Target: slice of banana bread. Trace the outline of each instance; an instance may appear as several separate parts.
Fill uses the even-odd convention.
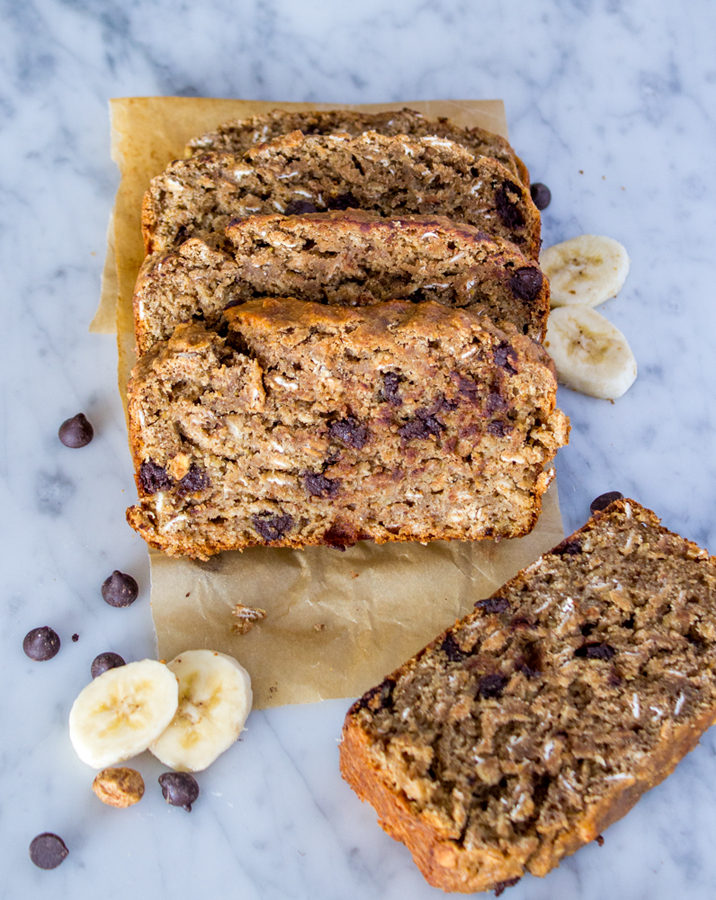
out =
[[[551,361],[541,346],[512,329],[503,331],[470,310],[450,309],[430,301],[418,304],[393,301],[357,308],[330,307],[291,299],[266,299],[226,310],[230,330],[226,339],[197,325],[179,325],[168,342],[158,342],[138,363],[129,386],[129,423],[140,503],[128,511],[129,522],[152,545],[169,553],[204,558],[219,551],[259,544],[289,547],[323,544],[344,547],[359,540],[390,541],[516,537],[529,532],[539,515],[542,495],[553,475],[543,469],[568,438],[568,420],[555,406],[556,382]]]
[[[716,718],[716,558],[660,526],[658,517],[631,500],[618,500],[494,594],[352,706],[347,716],[340,753],[342,774],[360,797],[374,805],[384,830],[407,845],[428,882],[445,890],[472,892],[512,885],[527,871],[540,877],[627,812],[642,793],[665,778]]]
[[[346,135],[308,135],[296,132],[256,146],[242,157],[227,153],[209,153],[171,163],[163,174],[152,180],[143,202],[142,225],[147,253],[166,253],[193,236],[222,231],[234,216],[359,208],[387,216],[408,214],[445,215],[517,244],[525,255],[536,259],[540,246],[540,216],[527,189],[504,166],[488,156],[475,157],[462,146],[438,137],[411,138],[404,136],[389,137],[370,132],[353,137]]]
[[[464,146],[475,156],[483,155],[493,157],[521,180],[525,186],[529,186],[529,173],[508,142],[503,137],[478,127],[459,127],[446,118],[430,120],[418,112],[405,108],[399,111],[388,111],[374,114],[347,110],[292,112],[278,109],[266,114],[224,123],[214,132],[204,134],[192,140],[187,146],[185,155],[189,157],[212,151],[242,154],[255,145],[298,130],[305,134],[330,134],[343,133],[357,135],[370,130],[390,137],[401,134],[414,137],[439,136]]]
[[[467,225],[456,224],[445,218],[416,217],[384,218],[358,211],[297,216],[252,216],[237,220],[226,230],[234,247],[227,252],[200,239],[189,239],[171,255],[147,257],[138,279],[134,300],[135,326],[139,351],[144,353],[156,340],[168,338],[178,323],[197,320],[214,329],[222,324],[224,307],[264,296],[291,297],[323,303],[354,306],[392,299],[433,300],[449,306],[468,306],[498,322],[512,322],[520,332],[542,341],[549,312],[549,286],[537,263],[524,257],[516,247]]]

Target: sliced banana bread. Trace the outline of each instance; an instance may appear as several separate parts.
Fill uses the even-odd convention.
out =
[[[464,146],[475,156],[482,155],[493,157],[521,180],[525,186],[529,186],[529,174],[505,138],[478,127],[459,127],[446,118],[430,120],[418,112],[405,108],[399,111],[388,111],[374,114],[347,110],[292,112],[278,109],[266,114],[224,123],[214,132],[204,134],[192,140],[186,148],[186,157],[214,151],[242,154],[255,144],[266,142],[295,130],[307,134],[329,134],[344,133],[355,135],[370,131],[389,136],[402,134],[414,137],[435,136],[442,137]]]
[[[199,239],[189,239],[172,254],[147,257],[138,279],[134,298],[135,328],[140,352],[145,352],[155,340],[168,338],[177,324],[199,319],[212,328],[222,324],[224,307],[264,296],[291,297],[323,303],[354,306],[392,299],[434,300],[449,306],[469,306],[498,322],[512,322],[519,331],[542,341],[549,311],[549,287],[536,262],[525,258],[516,247],[467,225],[456,224],[445,218],[416,217],[384,218],[358,211],[297,216],[252,216],[237,220],[226,230],[234,247],[227,251]]]
[[[374,806],[386,832],[406,844],[428,882],[444,890],[469,892],[501,888],[514,883],[527,871],[540,877],[627,812],[642,793],[665,778],[716,718],[716,558],[660,526],[657,516],[630,500],[618,500],[490,597],[475,604],[475,610],[355,703],[347,715],[340,754],[342,774],[359,795]]]
[[[438,137],[411,138],[404,136],[389,137],[370,132],[353,137],[346,135],[308,135],[295,132],[250,149],[243,157],[228,153],[209,153],[171,163],[163,174],[153,179],[143,202],[142,225],[147,253],[167,253],[189,237],[222,231],[233,217],[280,212],[285,214],[336,209],[359,208],[387,216],[408,214],[443,215],[472,225],[517,244],[525,255],[536,259],[540,246],[540,216],[527,189],[504,166],[488,156],[475,157],[462,146]]]
[[[172,554],[205,558],[218,551],[260,544],[289,547],[323,544],[344,547],[362,539],[389,541],[515,537],[529,532],[539,515],[542,495],[553,475],[543,469],[568,438],[568,420],[555,406],[556,382],[551,361],[541,346],[512,329],[502,330],[470,310],[451,309],[430,301],[418,304],[393,301],[357,308],[332,307],[290,299],[266,299],[227,309],[229,331],[226,339],[197,325],[179,325],[168,342],[159,342],[139,361],[129,386],[129,424],[140,502],[128,511],[129,522],[153,546]]]

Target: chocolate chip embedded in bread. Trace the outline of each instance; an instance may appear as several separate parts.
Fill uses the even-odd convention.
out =
[[[493,351],[493,356],[495,364],[506,370],[510,374],[516,374],[517,370],[513,364],[517,359],[517,355],[514,349],[510,343],[506,341],[501,341]]]
[[[514,275],[510,278],[510,288],[515,296],[522,300],[531,301],[538,297],[541,290],[544,279],[542,272],[537,267],[524,267],[517,270]]]
[[[511,229],[516,229],[524,225],[525,221],[524,217],[516,204],[521,192],[517,185],[510,182],[506,182],[499,187],[495,193],[495,204],[497,211],[505,226]],[[515,200],[511,200],[511,193],[515,196]]]
[[[340,486],[340,480],[336,479],[330,479],[321,474],[306,472],[302,475],[307,492],[313,496],[328,498],[335,498],[339,492]]]
[[[139,478],[142,486],[146,493],[151,494],[171,489],[174,483],[170,476],[167,473],[165,468],[159,465],[150,459],[141,464],[139,472]]]
[[[483,600],[477,601],[474,605],[476,609],[481,609],[488,614],[498,614],[510,611],[510,604],[505,598],[499,597],[492,597]]]
[[[596,659],[606,661],[610,660],[616,653],[615,649],[608,644],[599,642],[588,642],[574,652],[576,657],[591,659]]]
[[[447,634],[441,645],[441,648],[449,660],[455,662],[461,661],[471,654],[462,650],[452,634]]]
[[[210,480],[208,475],[205,470],[193,464],[188,472],[179,482],[177,488],[177,492],[180,496],[184,496],[189,493],[194,493],[204,490],[210,486]]]
[[[329,429],[329,434],[331,438],[338,440],[347,446],[356,449],[362,449],[368,441],[369,432],[366,426],[360,423],[358,419],[352,416],[346,418],[332,423]]]
[[[288,514],[284,514],[280,515],[269,512],[263,512],[252,516],[252,522],[255,529],[264,541],[271,542],[279,540],[293,527],[294,521],[292,516]]]
[[[487,698],[500,698],[510,678],[498,673],[492,674],[484,675],[480,680],[478,684],[477,697]]]
[[[612,491],[601,494],[592,501],[590,505],[590,512],[593,514],[598,511],[602,511],[613,502],[624,498],[624,495],[618,491]]]
[[[424,410],[418,410],[415,418],[407,422],[398,429],[398,433],[402,440],[406,442],[417,439],[426,439],[432,436],[438,437],[445,430],[445,426],[433,415],[429,414]]]
[[[292,200],[286,207],[284,213],[287,216],[308,214],[317,212],[316,206],[308,201],[304,200]]]
[[[382,395],[387,402],[395,406],[401,406],[403,402],[399,392],[399,387],[401,379],[400,375],[395,372],[385,372],[383,375],[383,382]]]
[[[354,209],[358,209],[360,205],[357,199],[349,192],[326,198],[326,205],[327,209],[332,210],[343,211],[350,208]]]

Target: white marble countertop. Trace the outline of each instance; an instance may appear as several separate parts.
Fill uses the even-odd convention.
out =
[[[464,97],[504,99],[513,143],[535,178],[550,185],[554,200],[543,216],[546,245],[585,232],[608,234],[626,244],[633,263],[622,294],[600,310],[626,333],[639,363],[639,379],[614,405],[560,390],[560,403],[572,418],[572,444],[557,457],[563,512],[568,532],[582,524],[594,495],[617,488],[658,512],[666,525],[716,552],[714,356],[716,195],[713,173],[716,144],[716,3],[698,0],[687,7],[660,0],[534,0],[530,4],[407,0],[338,5],[330,0],[214,0],[192,5],[156,0],[29,0],[2,6],[0,36],[0,243],[5,341],[2,351],[0,469],[3,603],[0,612],[0,898],[206,898],[417,899],[443,896],[424,882],[403,846],[391,840],[339,777],[337,743],[348,700],[254,713],[240,744],[200,777],[202,793],[191,814],[164,804],[155,781],[162,767],[148,757],[137,761],[149,788],[142,803],[122,813],[102,806],[89,789],[93,773],[76,758],[67,736],[67,714],[96,654],[109,648],[133,660],[154,654],[146,550],[123,519],[134,490],[116,378],[115,340],[86,331],[98,299],[106,227],[119,175],[109,157],[108,97],[157,94],[348,102]],[[506,895],[511,899],[705,900],[716,895],[716,734],[712,731],[664,784],[650,792],[626,818],[543,880],[526,877]],[[49,830],[62,835],[71,852],[60,868],[46,873],[30,864],[27,845],[35,834]],[[99,586],[114,568],[136,575],[141,597],[130,609],[112,609],[100,600]],[[54,661],[33,664],[21,651],[24,633],[42,623],[54,626],[64,645]],[[60,422],[83,410],[97,429],[94,442],[79,452],[62,447],[56,435]]]

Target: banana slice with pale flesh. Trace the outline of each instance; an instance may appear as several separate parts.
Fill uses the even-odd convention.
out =
[[[84,688],[73,704],[69,720],[69,733],[73,747],[82,761],[98,770],[132,758],[145,750],[168,726],[175,714],[178,703],[178,683],[176,675],[163,664],[152,660],[143,660],[108,670],[97,677]]]
[[[550,282],[550,301],[552,308],[575,304],[594,307],[617,295],[624,283],[629,271],[629,258],[623,245],[609,237],[586,234],[576,237],[545,249],[540,255],[540,266]]]
[[[202,771],[239,738],[253,701],[250,678],[245,669],[231,656],[208,650],[195,650],[182,653],[166,665],[179,681],[179,704],[173,720],[149,749],[161,762],[177,771]]]
[[[624,335],[602,315],[589,307],[571,305],[552,310],[549,317],[545,345],[555,364],[559,381],[579,392],[601,399],[616,399],[622,396],[635,381],[637,374],[637,363]]]

